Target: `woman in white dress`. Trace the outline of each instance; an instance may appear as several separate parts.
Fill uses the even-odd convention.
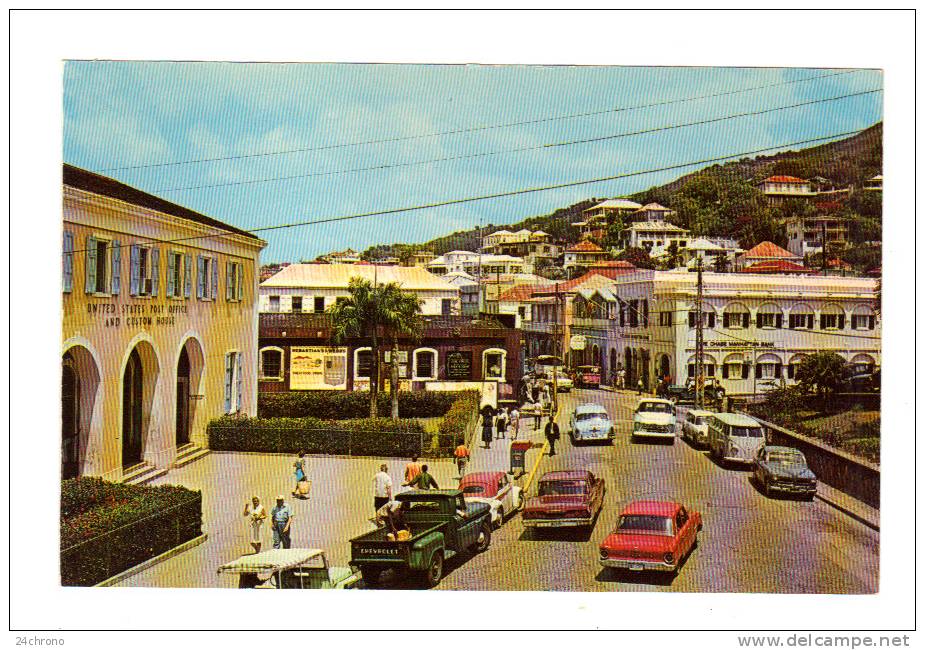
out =
[[[251,538],[250,542],[254,550],[254,553],[259,553],[262,545],[261,536],[261,527],[268,516],[264,507],[260,502],[259,497],[253,496],[251,502],[245,504],[244,516],[248,518],[248,525]]]

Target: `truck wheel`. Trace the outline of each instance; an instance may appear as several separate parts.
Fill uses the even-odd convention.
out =
[[[381,576],[382,569],[370,567],[362,567],[361,572],[364,583],[368,586],[373,586],[378,584]]]
[[[443,570],[443,556],[441,552],[436,552],[432,558],[428,569],[423,572],[423,582],[427,588],[431,588],[437,586],[442,578]]]
[[[473,545],[472,549],[474,553],[479,553],[483,552],[489,548],[491,539],[491,528],[490,523],[484,522],[480,528],[477,542]]]

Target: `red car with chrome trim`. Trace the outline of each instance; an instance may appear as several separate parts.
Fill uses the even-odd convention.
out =
[[[591,527],[602,507],[605,490],[604,479],[595,477],[590,471],[583,470],[552,471],[543,475],[538,484],[537,496],[530,498],[525,505],[522,517],[524,526],[541,528],[560,527]]]
[[[621,513],[617,527],[600,545],[600,562],[603,567],[636,571],[650,570],[655,571],[676,572],[682,560],[697,545],[697,532],[702,529],[702,518],[699,512],[689,510],[677,502],[638,501],[628,504]]]

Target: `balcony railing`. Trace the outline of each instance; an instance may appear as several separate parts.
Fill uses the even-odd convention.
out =
[[[280,337],[284,331],[287,337],[300,337],[313,338],[329,336],[333,323],[330,313],[261,313],[259,317],[260,337]],[[422,321],[425,336],[446,336],[450,334],[469,337],[476,336],[490,336],[508,328],[499,321],[490,317],[477,317],[460,315],[436,316],[424,315]]]

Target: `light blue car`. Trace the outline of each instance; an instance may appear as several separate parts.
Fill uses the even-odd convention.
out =
[[[611,442],[615,436],[615,429],[612,421],[606,409],[602,405],[591,403],[579,405],[573,412],[570,419],[569,434],[573,445],[581,442],[602,441]]]

